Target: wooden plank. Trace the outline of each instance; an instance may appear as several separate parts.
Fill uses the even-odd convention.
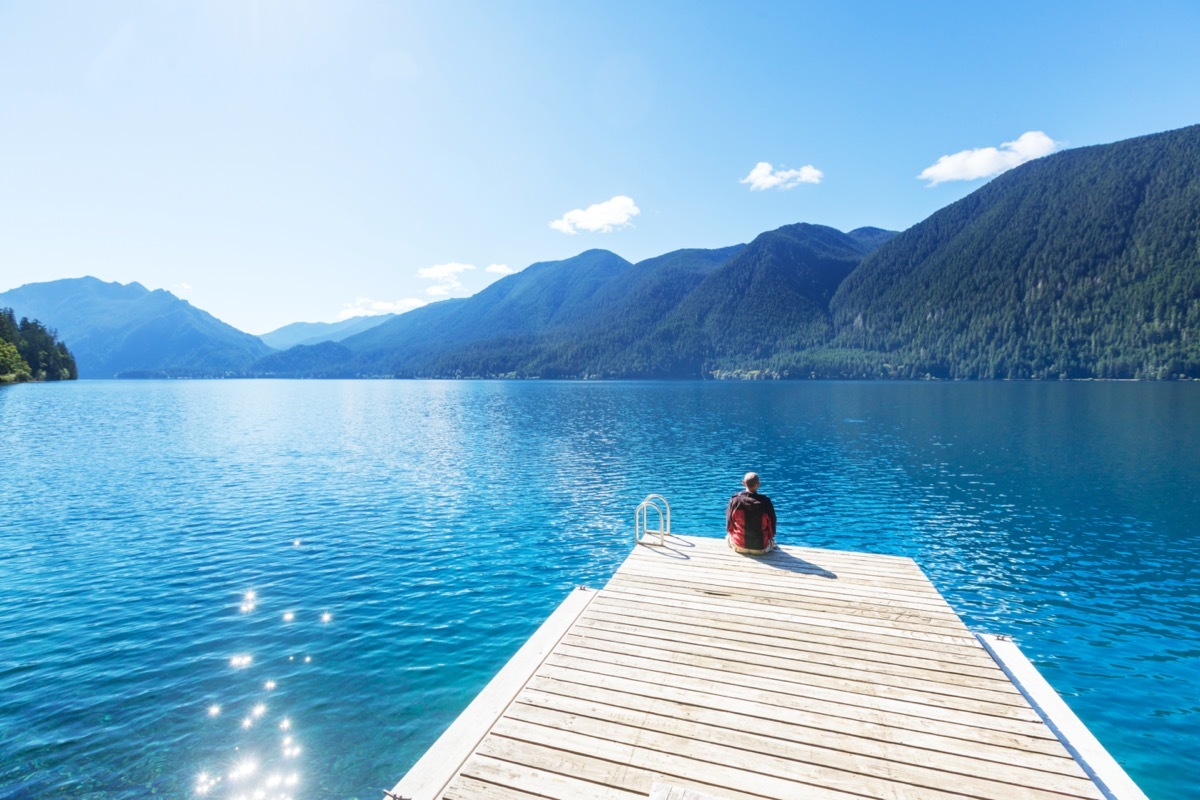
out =
[[[567,798],[588,798],[592,800],[644,800],[645,795],[584,780],[569,774],[557,774],[522,764],[499,760],[476,753],[444,795],[449,800],[491,800],[491,795],[486,793],[501,789],[505,791],[519,793],[520,798],[544,798],[548,796]]]
[[[778,551],[766,556],[741,555],[729,551],[727,555],[711,553],[689,553],[676,558],[643,546],[631,558],[632,563],[676,564],[686,568],[693,566],[703,566],[754,575],[771,576],[789,575],[806,578],[821,577],[863,585],[876,585],[887,588],[904,589],[919,589],[928,583],[928,578],[917,568],[906,570],[860,568],[835,564],[820,564],[794,558]]]
[[[868,601],[884,605],[902,605],[936,611],[956,617],[950,605],[930,586],[920,589],[887,589],[880,587],[847,582],[835,579],[788,574],[780,575],[758,575],[715,567],[681,567],[643,561],[627,562],[617,574],[625,576],[662,577],[705,585],[729,585],[763,589],[802,596],[837,597]]]
[[[743,615],[724,613],[719,611],[673,608],[670,615],[660,614],[660,610],[635,599],[622,598],[601,592],[589,610],[609,614],[631,623],[642,620],[659,624],[685,624],[729,632],[753,631],[791,642],[814,642],[853,651],[925,659],[944,669],[970,668],[992,670],[996,666],[982,647],[940,648],[933,652],[919,642],[912,642],[888,636],[877,636],[856,632],[852,635],[837,629],[795,621],[786,626],[778,625],[754,624]]]
[[[659,565],[638,564],[619,571],[613,576],[613,580],[667,580],[680,581],[694,586],[725,587],[785,598],[798,599],[810,602],[817,600],[862,602],[876,605],[901,606],[908,610],[920,610],[959,621],[952,609],[936,595],[932,587],[924,591],[912,590],[893,590],[875,585],[864,585],[845,582],[840,579],[815,578],[804,580],[789,580],[767,579],[734,571],[713,569],[672,569]]]
[[[393,794],[417,800],[430,800],[439,796],[491,727],[566,633],[571,625],[597,594],[594,590],[577,587],[557,608],[392,790]]]
[[[677,741],[682,739],[746,751],[749,755],[730,754],[725,763],[747,764],[744,759],[765,755],[773,758],[822,785],[835,786],[849,778],[854,789],[870,796],[888,797],[893,782],[929,789],[933,792],[959,792],[990,800],[1008,800],[1027,773],[996,762],[950,772],[923,764],[868,757],[800,739],[787,740],[763,735],[762,729],[748,730],[745,724],[732,727],[712,725],[702,721],[658,714],[648,709],[631,710],[587,700],[527,691],[520,695],[509,716],[553,728],[586,732],[600,736],[630,736],[629,729],[662,733],[661,745],[689,751],[695,745]],[[1076,777],[1038,775],[1041,785],[1034,795],[1051,800],[1063,794],[1074,797],[1099,798],[1094,786],[1082,773]],[[638,737],[639,746],[648,746],[646,737]]]
[[[1020,753],[1008,747],[972,741],[955,740],[946,736],[808,713],[794,713],[789,709],[747,699],[703,693],[603,677],[576,673],[567,675],[572,681],[550,676],[538,677],[519,695],[518,702],[537,703],[543,696],[552,695],[704,723],[712,726],[746,731],[788,742],[800,742],[868,757],[913,764],[925,764],[945,771],[973,774],[997,764],[1034,778],[1042,778],[1045,772],[1079,778],[1082,770],[1064,753],[1053,755]]]
[[[920,691],[914,688],[886,686],[849,679],[829,679],[810,674],[798,675],[779,670],[719,659],[658,651],[612,643],[602,648],[588,647],[567,636],[555,651],[553,658],[569,658],[600,662],[668,675],[683,674],[713,678],[719,675],[733,686],[750,685],[768,687],[779,693],[826,697],[847,705],[937,719],[955,720],[980,727],[989,726],[1020,731],[1023,726],[1044,726],[1040,717],[1027,706],[994,703]]]
[[[925,629],[918,625],[905,625],[901,615],[894,621],[859,618],[849,615],[815,614],[763,603],[743,602],[722,597],[719,602],[712,598],[707,599],[681,593],[610,585],[604,591],[611,595],[622,596],[646,603],[655,603],[670,608],[680,607],[695,610],[720,610],[741,612],[747,620],[767,620],[781,623],[806,622],[844,630],[968,648],[979,648],[978,644],[965,629],[961,635]]]
[[[709,583],[694,583],[683,580],[653,579],[619,574],[610,581],[606,588],[625,587],[655,591],[665,591],[705,599],[717,599],[751,603],[757,606],[794,610],[837,617],[851,617],[864,620],[884,620],[890,625],[901,623],[916,628],[942,632],[949,635],[970,636],[960,619],[899,604],[886,605],[854,599],[813,596],[804,597],[782,593]]]
[[[831,678],[850,675],[882,685],[904,685],[900,681],[912,681],[909,686],[926,686],[929,691],[1025,706],[1026,700],[998,670],[996,676],[988,678],[943,673],[895,664],[869,662],[859,659],[830,657],[766,645],[748,645],[708,636],[693,635],[677,631],[669,634],[638,626],[606,624],[589,618],[580,620],[570,634],[577,636],[585,635],[598,641],[618,641],[676,652],[711,655],[720,658],[735,658],[751,664],[776,667],[800,673],[808,673]]]
[[[780,796],[760,793],[756,787],[730,788],[706,783],[720,768],[682,754],[661,755],[644,749],[573,734],[551,735],[555,733],[518,723],[512,723],[480,743],[479,755],[526,765],[547,775],[572,775],[600,786],[616,788],[646,796],[655,782],[664,781],[720,795],[728,800],[757,800]],[[850,800],[845,793],[816,792],[812,797],[833,800]],[[780,782],[775,788],[784,788],[796,794],[796,785]],[[556,800],[578,800],[574,795],[562,797],[546,794]],[[542,740],[553,739],[549,745]],[[806,799],[808,787],[804,787]]]
[[[718,797],[676,785],[656,782],[652,786],[648,800],[724,800]]]
[[[621,771],[628,766],[640,770],[637,785],[647,795],[655,779],[672,778],[698,781],[713,794],[755,796],[777,800],[793,800],[802,788],[803,796],[833,800],[861,800],[861,793],[798,780],[795,775],[780,776],[777,770],[783,767],[782,759],[772,761],[771,768],[763,768],[762,759],[754,765],[761,769],[750,769],[742,761],[735,770],[728,767],[729,750],[692,742],[663,743],[661,735],[637,730],[619,739],[533,724],[507,716],[497,723],[494,730],[499,737],[600,759],[618,769],[609,771],[609,780],[622,778]],[[616,736],[619,732],[614,729],[608,732]],[[738,751],[739,759],[746,755]]]
[[[824,644],[806,639],[785,638],[771,635],[770,630],[758,633],[743,626],[731,630],[710,624],[694,624],[677,618],[664,620],[640,618],[598,611],[593,605],[576,623],[579,627],[630,633],[685,642],[711,642],[747,652],[808,660],[818,664],[879,671],[886,674],[933,675],[944,673],[967,684],[1011,693],[1017,691],[1001,672],[992,667],[960,666],[897,653],[877,653],[859,648]]]
[[[447,788],[442,797],[446,800],[545,800],[545,796],[533,794],[505,786],[494,784],[459,774]],[[638,795],[626,795],[631,800]]]
[[[804,704],[816,701],[831,712],[857,719],[906,718],[954,727],[960,736],[980,735],[988,730],[1058,742],[1040,721],[1015,719],[944,708],[932,705],[793,683],[765,681],[749,686],[737,676],[714,670],[684,665],[668,665],[648,659],[590,651],[582,655],[559,649],[546,660],[546,665],[625,677],[644,677],[677,685],[688,679],[698,679],[720,688],[715,692],[737,697],[749,689],[768,689],[776,704]]]
[[[546,665],[530,684],[529,689],[586,696],[593,690],[613,693],[604,696],[614,704],[616,695],[625,695],[632,707],[644,707],[647,701],[669,701],[689,708],[738,713],[753,721],[766,720],[825,732],[848,741],[873,741],[890,745],[906,745],[921,750],[1018,765],[1042,771],[1078,774],[1078,769],[1067,753],[1053,740],[952,725],[898,715],[849,713],[839,706],[802,698],[782,697],[765,690],[748,690],[732,696],[724,686],[707,681],[683,678],[664,685],[639,678],[576,670]]]
[[[735,650],[719,650],[710,646],[647,639],[643,637],[603,631],[588,631],[583,636],[578,627],[563,639],[563,644],[571,647],[638,656],[672,664],[684,664],[722,670],[749,682],[758,678],[834,688],[871,694],[880,694],[951,707],[971,708],[986,713],[1036,719],[1023,697],[1014,691],[1005,693],[958,684],[952,681],[872,672],[863,669],[829,668],[802,660],[772,658]]]

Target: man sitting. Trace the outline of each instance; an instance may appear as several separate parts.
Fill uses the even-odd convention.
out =
[[[727,530],[727,544],[738,553],[761,555],[775,549],[776,514],[770,499],[757,491],[760,481],[756,473],[748,471],[742,480],[745,490],[733,495],[728,504],[726,512]]]

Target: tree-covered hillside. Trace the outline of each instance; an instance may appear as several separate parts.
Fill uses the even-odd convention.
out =
[[[839,285],[864,257],[864,246],[848,235],[829,227],[800,223],[761,234],[707,277],[645,341],[645,349],[669,352],[672,374],[702,377],[716,370],[735,371],[747,369],[776,353],[803,350],[826,343],[834,332],[828,303]]]
[[[13,309],[3,307],[0,311],[0,383],[36,381],[72,380],[78,378],[75,360],[65,344],[57,338],[56,334],[37,321],[23,318],[18,322]]]
[[[889,241],[871,256],[843,283],[833,301],[837,349],[807,355],[807,361],[823,358],[828,368],[865,369],[865,374],[967,378],[1149,378],[1200,377],[1200,125],[1106,145],[1069,150],[1028,163],[1000,177]]]

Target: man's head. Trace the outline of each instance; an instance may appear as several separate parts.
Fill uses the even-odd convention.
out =
[[[752,492],[756,491],[760,483],[760,480],[757,474],[753,472],[747,472],[743,478],[742,482],[746,489]]]

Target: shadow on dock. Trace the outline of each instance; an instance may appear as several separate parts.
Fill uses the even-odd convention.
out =
[[[814,563],[789,552],[782,548],[778,548],[769,554],[760,556],[750,555],[740,555],[739,557],[762,563],[782,571],[801,574],[808,574],[829,579],[838,579],[837,574]],[[696,548],[695,544],[679,536],[668,534],[662,546],[641,544],[639,545],[645,552],[669,559],[687,561],[692,557],[685,551]],[[731,555],[738,555],[730,550]]]
[[[779,548],[764,556],[741,556],[745,558],[750,558],[787,572],[810,574],[829,579],[838,579],[837,574],[805,559]]]

